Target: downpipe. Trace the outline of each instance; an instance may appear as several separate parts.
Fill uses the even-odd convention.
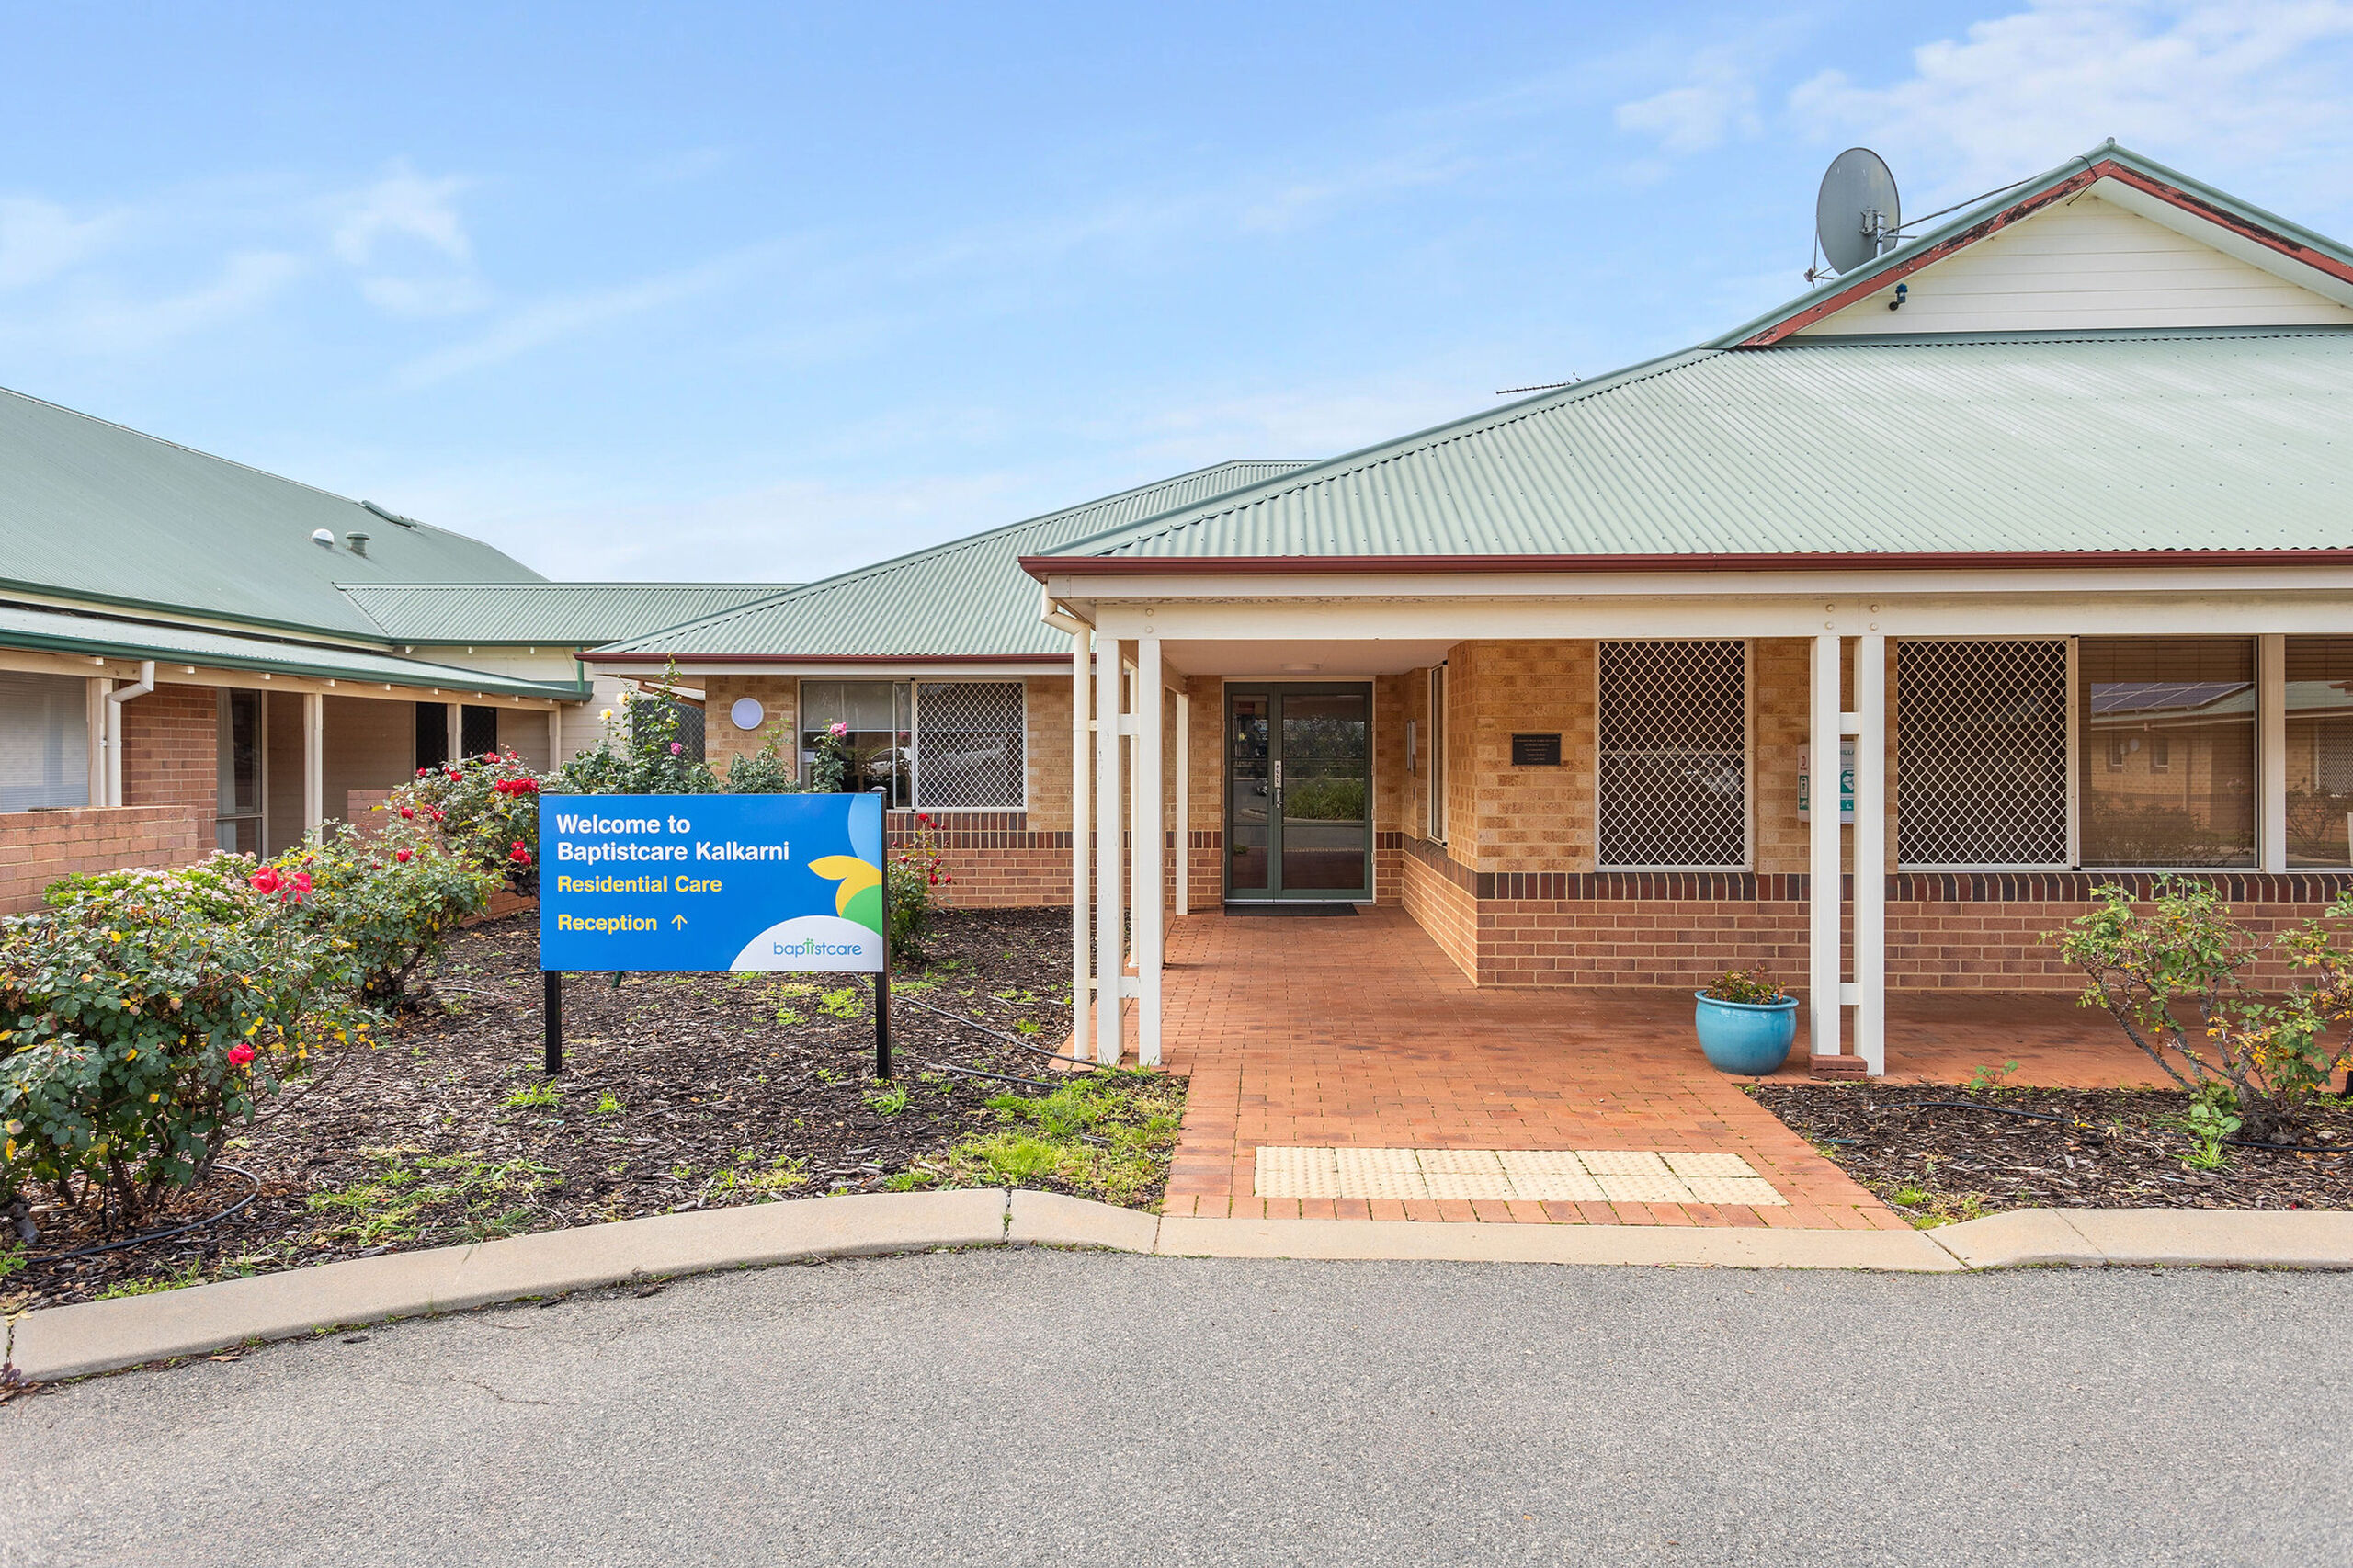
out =
[[[140,665],[137,683],[108,691],[103,740],[106,755],[105,805],[119,807],[124,804],[123,765],[123,705],[155,690],[155,662],[144,659]]]

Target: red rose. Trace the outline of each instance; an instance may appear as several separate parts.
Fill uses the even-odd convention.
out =
[[[243,1068],[253,1061],[256,1053],[254,1047],[248,1043],[241,1041],[231,1049],[227,1054],[228,1059],[233,1065]]]
[[[409,806],[403,806],[400,810],[400,816],[404,819],[413,819],[415,813],[414,808]]]
[[[275,868],[264,865],[249,880],[250,885],[256,891],[265,894],[276,893],[281,884],[281,880]]]
[[[396,851],[395,858],[396,861],[405,864],[413,858],[413,851],[404,848]]]

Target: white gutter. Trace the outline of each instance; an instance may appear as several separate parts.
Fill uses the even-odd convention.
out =
[[[122,744],[123,721],[122,705],[154,691],[155,663],[153,659],[141,661],[137,684],[108,690],[106,699],[108,706],[105,713],[106,806],[121,806],[124,802]]]
[[[1041,587],[1041,620],[1048,625],[1074,635],[1093,628],[1068,611],[1066,607],[1057,608],[1057,601],[1051,592]]]

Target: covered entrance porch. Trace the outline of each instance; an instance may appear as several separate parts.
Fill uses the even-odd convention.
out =
[[[1701,1059],[1692,1040],[1689,993],[1651,988],[1505,988],[1475,986],[1413,920],[1395,908],[1336,918],[1196,914],[1172,921],[1165,981],[1165,1064],[1189,1078],[1188,1107],[1163,1212],[1220,1218],[1319,1218],[1896,1229],[1906,1223]],[[2154,1072],[2106,1019],[2059,997],[1909,994],[1890,1000],[1889,1076],[1960,1083],[1979,1064],[2019,1062],[2013,1082],[2081,1087],[2142,1084]],[[1300,1196],[1296,1150],[1586,1153],[1637,1157],[1587,1162],[1611,1168],[1583,1199],[1516,1199],[1513,1187],[1458,1178],[1486,1162],[1422,1157],[1419,1164],[1448,1172],[1417,1184],[1428,1196]],[[1754,1191],[1726,1183],[1674,1179],[1675,1171],[1734,1170],[1726,1155],[1756,1174],[1781,1202],[1708,1201]],[[1370,1185],[1397,1195],[1416,1189],[1410,1161],[1401,1181],[1375,1157]],[[1668,1166],[1664,1181],[1635,1176],[1645,1165]],[[1783,1074],[1802,1079],[1802,1059]]]

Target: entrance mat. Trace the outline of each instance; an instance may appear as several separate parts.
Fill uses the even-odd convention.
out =
[[[1354,903],[1309,902],[1277,903],[1225,903],[1222,911],[1227,915],[1279,916],[1356,916],[1359,910]]]
[[[1260,1146],[1256,1152],[1255,1195],[1263,1198],[1580,1201],[1785,1206],[1788,1200],[1737,1154],[1718,1152],[1551,1151]]]

